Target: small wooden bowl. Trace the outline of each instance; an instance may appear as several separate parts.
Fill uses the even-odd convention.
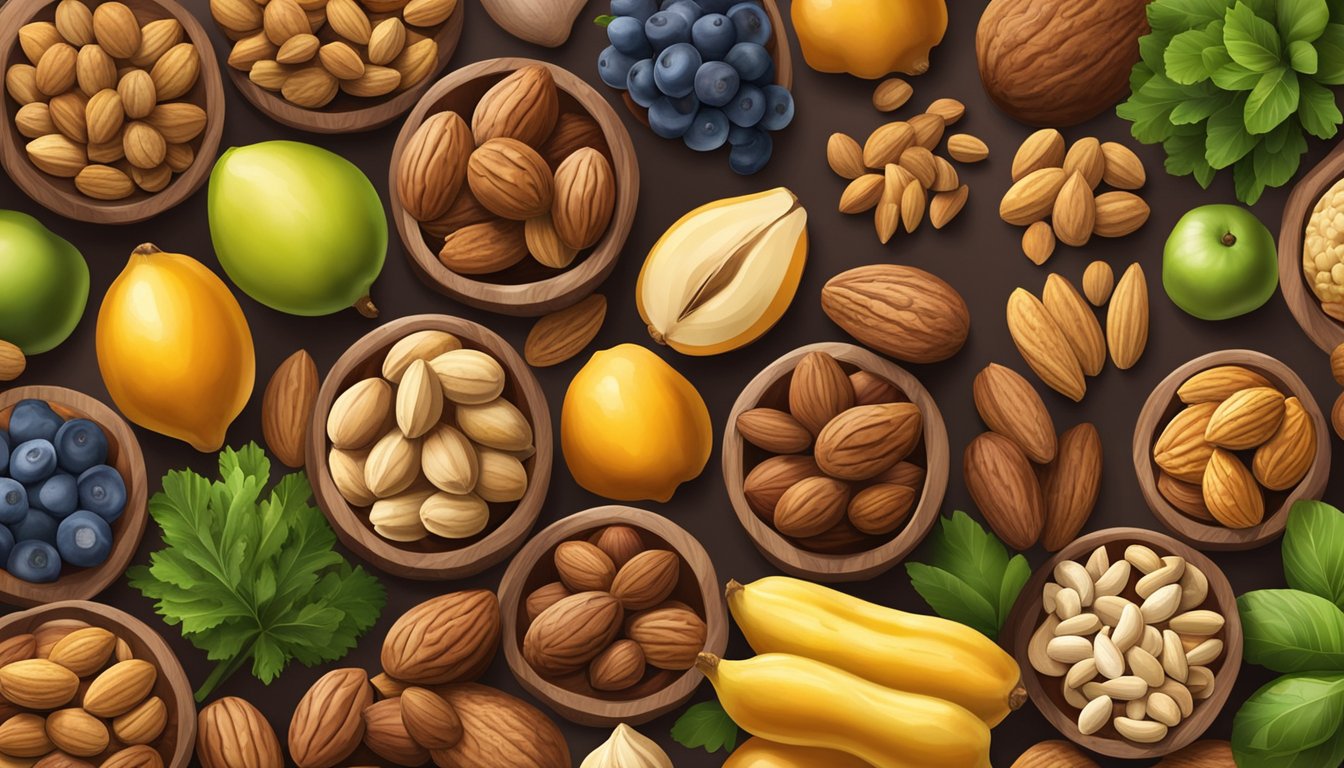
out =
[[[923,541],[937,518],[949,477],[949,448],[945,422],[932,396],[912,374],[863,348],[845,343],[818,343],[798,348],[770,364],[745,387],[728,417],[723,442],[723,476],[733,508],[756,547],[773,565],[792,575],[825,583],[868,580],[896,566]],[[760,518],[749,506],[743,490],[745,477],[753,467],[771,455],[744,442],[735,425],[740,414],[757,406],[787,410],[788,379],[801,359],[811,352],[827,352],[849,373],[861,369],[880,376],[901,389],[920,410],[924,421],[924,437],[914,456],[925,468],[925,483],[918,502],[905,525],[873,548],[837,554],[820,553],[799,547]]]
[[[1302,265],[1305,230],[1310,217],[1321,196],[1340,179],[1344,177],[1344,144],[1340,144],[1319,164],[1296,183],[1285,205],[1278,244],[1279,281],[1285,301],[1297,322],[1310,339],[1327,354],[1344,341],[1344,325],[1324,312],[1320,302],[1307,284]]]
[[[409,110],[433,83],[435,74],[443,70],[457,49],[463,29],[466,0],[458,0],[457,6],[448,19],[430,30],[429,36],[438,43],[438,55],[433,71],[411,88],[379,98],[352,97],[341,90],[329,104],[317,109],[301,107],[285,99],[280,93],[267,90],[253,83],[246,72],[226,66],[230,78],[243,97],[260,111],[279,123],[303,131],[326,134],[343,134],[370,131],[393,122]],[[316,33],[323,44],[340,39],[327,24]]]
[[[1326,421],[1308,387],[1292,369],[1273,357],[1251,350],[1222,350],[1199,357],[1174,370],[1154,390],[1142,408],[1135,427],[1132,450],[1134,466],[1145,501],[1158,519],[1177,536],[1203,549],[1214,550],[1235,550],[1255,548],[1277,538],[1284,531],[1290,509],[1297,500],[1319,498],[1325,489],[1330,470],[1331,434]],[[1282,391],[1299,398],[1311,418],[1317,438],[1316,454],[1311,467],[1297,486],[1286,492],[1265,491],[1266,515],[1259,525],[1243,529],[1234,529],[1194,519],[1172,506],[1157,489],[1157,478],[1160,472],[1152,458],[1153,445],[1170,419],[1185,406],[1176,396],[1177,389],[1192,376],[1206,369],[1224,365],[1239,365],[1260,373]]]
[[[100,426],[108,439],[109,451],[108,464],[114,467],[123,478],[128,493],[125,512],[111,525],[114,546],[103,565],[92,568],[63,567],[62,575],[54,582],[37,584],[23,581],[0,569],[0,602],[26,607],[66,600],[85,600],[93,598],[122,576],[138,548],[147,523],[148,480],[140,445],[129,425],[108,406],[89,396],[66,388],[51,386],[26,386],[0,392],[0,429],[7,429],[13,408],[20,401],[31,398],[46,401],[63,419],[87,418]]]
[[[773,59],[776,67],[775,84],[791,90],[793,81],[793,65],[792,56],[783,15],[776,0],[758,0],[769,18],[772,28],[772,36],[764,47]],[[638,121],[647,127],[649,125],[647,108],[639,106],[630,96],[628,91],[622,89],[621,98],[625,105]]]
[[[572,73],[553,64],[524,58],[500,58],[475,63],[452,72],[433,86],[407,118],[393,148],[389,181],[392,217],[417,273],[429,286],[468,305],[506,315],[539,316],[570,306],[589,295],[613,271],[632,226],[639,194],[639,168],[630,136],[612,109],[593,88]],[[600,241],[563,271],[552,270],[527,257],[512,268],[491,275],[461,275],[441,264],[437,254],[441,244],[430,244],[418,223],[403,207],[396,193],[398,167],[408,142],[428,116],[443,111],[455,111],[469,123],[477,103],[489,88],[515,71],[530,64],[548,67],[560,94],[560,112],[588,114],[601,127],[608,149],[606,154],[616,177],[616,206],[609,228]]]
[[[309,433],[306,470],[313,483],[315,499],[333,526],[338,537],[352,551],[387,573],[416,580],[442,580],[463,578],[480,572],[508,558],[522,543],[537,520],[549,486],[553,458],[552,431],[548,405],[537,379],[513,347],[489,329],[464,319],[442,315],[416,315],[389,322],[360,338],[340,357],[328,373],[319,392]],[[508,375],[503,397],[516,405],[532,424],[536,453],[523,463],[529,478],[528,488],[519,502],[490,504],[491,522],[482,533],[468,539],[452,540],[431,536],[415,543],[394,542],[378,535],[369,523],[367,508],[356,511],[341,495],[333,482],[328,463],[330,445],[326,431],[327,417],[336,398],[352,384],[367,377],[380,376],[382,363],[389,349],[404,336],[423,330],[441,330],[455,335],[465,347],[486,352],[499,361]]]
[[[1008,618],[1003,640],[1018,661],[1029,696],[1041,712],[1063,735],[1086,749],[1113,757],[1129,759],[1152,759],[1177,751],[1199,738],[1218,716],[1233,689],[1242,661],[1243,636],[1234,592],[1222,570],[1206,556],[1164,534],[1137,528],[1111,528],[1086,535],[1069,544],[1038,569],[1023,590]],[[1044,678],[1032,667],[1028,655],[1029,640],[1044,618],[1042,592],[1056,565],[1066,559],[1082,561],[1099,546],[1106,545],[1112,563],[1122,559],[1125,547],[1135,543],[1147,545],[1161,555],[1175,555],[1198,567],[1207,577],[1209,588],[1208,597],[1198,608],[1214,610],[1225,617],[1224,629],[1212,636],[1224,640],[1224,653],[1211,667],[1214,672],[1214,691],[1210,698],[1196,702],[1191,716],[1172,728],[1162,741],[1151,744],[1134,743],[1121,738],[1109,723],[1103,730],[1089,736],[1080,732],[1076,723],[1077,713],[1063,698],[1061,678]],[[1136,597],[1130,585],[1124,595],[1132,600]]]
[[[536,588],[558,580],[553,553],[563,541],[582,539],[609,525],[628,525],[641,532],[647,547],[674,550],[681,558],[680,582],[670,598],[688,604],[705,618],[707,629],[705,651],[721,654],[727,646],[728,624],[721,585],[709,555],[695,537],[665,517],[638,508],[612,505],[589,509],[560,520],[537,534],[515,557],[502,578],[499,591],[503,620],[504,651],[509,666],[521,686],[568,720],[586,726],[609,727],[623,722],[632,725],[643,724],[682,705],[701,683],[704,675],[694,668],[681,672],[650,669],[641,683],[623,692],[603,692],[592,689],[583,670],[555,681],[540,676],[522,656],[522,642],[528,626],[524,599]]]
[[[167,724],[156,746],[167,768],[187,768],[194,753],[197,722],[192,686],[183,668],[171,649],[157,632],[136,618],[116,608],[98,603],[80,600],[65,600],[0,617],[0,640],[31,632],[43,623],[53,620],[78,620],[93,626],[105,628],[127,642],[136,658],[152,662],[159,672],[149,695],[161,697],[167,708]],[[107,757],[106,753],[94,759],[95,763]]]
[[[0,81],[0,100],[3,104],[5,125],[0,126],[0,161],[9,177],[32,199],[55,213],[74,220],[97,224],[133,224],[149,219],[180,204],[201,187],[213,167],[225,123],[225,100],[220,71],[209,36],[193,14],[174,0],[124,0],[142,25],[151,21],[172,17],[182,25],[187,41],[194,45],[201,59],[200,76],[190,92],[175,101],[186,101],[205,108],[207,121],[202,133],[189,143],[196,155],[192,165],[183,173],[175,174],[167,187],[154,194],[137,189],[130,197],[115,201],[104,201],[85,196],[76,189],[72,179],[55,177],[40,171],[27,157],[25,146],[31,140],[21,135],[14,123],[17,107]],[[28,61],[17,41],[19,27],[34,21],[53,21],[57,3],[52,0],[11,0],[0,15],[0,64],[6,72],[11,65]]]

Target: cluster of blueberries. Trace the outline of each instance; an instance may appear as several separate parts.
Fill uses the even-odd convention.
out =
[[[734,0],[664,0],[660,5],[659,0],[611,0],[612,19],[606,28],[611,45],[601,53],[597,66],[606,85],[627,91],[635,103],[648,109],[649,125],[658,136],[681,140],[694,151],[711,151],[728,144],[732,147],[729,162],[735,172],[746,175],[762,170],[772,156],[773,142],[770,133],[785,128],[793,119],[795,108],[791,92],[775,83],[775,62],[765,47],[772,35],[771,19],[757,3]]]
[[[32,583],[54,582],[60,575],[63,562],[78,567],[96,567],[107,559],[114,541],[110,525],[124,512],[127,499],[126,483],[116,469],[107,465],[109,447],[106,435],[96,423],[82,417],[66,421],[42,400],[28,399],[17,403],[11,413],[8,431],[0,430],[0,561],[13,576]]]

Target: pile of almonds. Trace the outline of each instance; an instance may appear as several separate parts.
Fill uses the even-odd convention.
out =
[[[1099,375],[1104,366],[1108,351],[1116,368],[1127,370],[1137,363],[1146,347],[1149,331],[1149,306],[1146,279],[1140,264],[1132,263],[1112,290],[1113,273],[1105,263],[1095,262],[1084,275],[1084,289],[1093,304],[1100,306],[1108,302],[1105,335],[1094,312],[1071,282],[1058,274],[1049,275],[1040,298],[1020,287],[1011,294],[1007,304],[1007,325],[1015,345],[1029,366],[1046,385],[1076,402],[1081,401],[1086,393],[1086,377]]]
[[[502,365],[487,352],[464,347],[458,338],[444,331],[428,330],[411,333],[393,345],[382,362],[382,375],[358,380],[334,401],[325,425],[331,444],[329,466],[334,484],[344,499],[354,507],[369,507],[369,522],[379,535],[395,542],[415,542],[432,535],[451,540],[469,539],[485,531],[495,516],[490,507],[518,501],[526,492],[529,480],[524,462],[535,453],[531,423],[504,394],[508,377]]]
[[[0,763],[17,765],[86,766],[92,760],[107,768],[163,767],[164,761],[157,747],[168,721],[167,704],[152,692],[158,679],[158,668],[149,661],[136,658],[128,642],[107,629],[69,618],[40,624],[32,633],[18,634],[0,642],[0,687],[4,692],[6,715],[0,726]]]
[[[1178,556],[1161,556],[1148,546],[1131,543],[1114,563],[1106,545],[1094,549],[1085,564],[1071,560],[1060,561],[1043,590],[1044,619],[1029,641],[1028,655],[1033,668],[1043,676],[1061,678],[1064,700],[1078,710],[1077,725],[1083,735],[1099,734],[1144,744],[1157,743],[1192,713],[1197,701],[1208,699],[1214,693],[1215,677],[1212,667],[1223,657],[1225,617],[1207,606],[1210,601],[1207,577],[1199,568]]]
[[[431,114],[412,135],[396,167],[394,183],[401,206],[422,225],[429,238],[443,240],[438,259],[451,271],[466,275],[492,274],[511,268],[529,256],[548,269],[560,270],[570,266],[581,252],[596,245],[608,229],[615,209],[616,182],[602,130],[588,114],[560,113],[559,93],[548,67],[530,64],[510,74],[485,93],[475,107],[470,126],[456,111]]]
[[[31,140],[25,147],[29,159],[40,171],[55,177],[72,179],[79,193],[98,200],[121,200],[140,190],[152,194],[167,188],[174,174],[184,172],[195,160],[194,140],[203,132],[208,117],[204,108],[190,99],[201,69],[201,55],[192,43],[184,41],[183,26],[173,17],[142,20],[122,2],[104,2],[95,6],[80,0],[62,0],[56,6],[54,21],[34,21],[18,29],[19,44],[28,62],[11,65],[5,74],[6,93],[21,106],[14,117],[18,133]]]
[[[246,72],[250,80],[262,89],[279,92],[287,101],[309,110],[324,107],[342,92],[354,97],[376,98],[413,87],[434,73],[439,55],[438,42],[407,27],[430,31],[453,15],[459,0],[219,0],[210,0],[211,14],[229,38],[236,41],[227,60],[230,67]]]
[[[1317,436],[1312,418],[1298,398],[1284,393],[1280,387],[1256,371],[1234,364],[1207,369],[1186,380],[1176,392],[1184,406],[1165,426],[1152,447],[1153,459],[1160,471],[1156,484],[1160,494],[1174,507],[1194,519],[1237,529],[1258,525],[1265,516],[1265,493],[1285,492],[1299,483],[1309,470],[1315,458]],[[1250,469],[1238,453],[1248,454]]]
[[[874,218],[878,239],[885,245],[900,227],[913,234],[928,212],[929,222],[937,229],[941,229],[954,219],[964,206],[969,195],[969,187],[961,183],[955,167],[945,158],[934,153],[942,142],[947,128],[960,120],[966,111],[964,105],[955,99],[943,98],[932,103],[925,112],[904,121],[890,122],[876,129],[861,146],[856,140],[844,133],[832,133],[827,146],[827,160],[832,170],[843,178],[851,180],[840,198],[839,211],[846,214],[860,214],[875,210]],[[988,158],[988,149],[983,141],[969,134],[956,134],[947,139],[946,152],[958,162],[975,163]]]
[[[848,373],[835,358],[824,352],[812,352],[801,359],[788,380],[787,410],[760,406],[739,414],[736,425],[745,441],[773,455],[756,465],[745,478],[743,492],[749,506],[761,519],[802,548],[822,552],[849,552],[866,550],[903,527],[922,494],[926,470],[911,460],[922,442],[924,425],[921,411],[891,382],[865,370]]]
[[[1012,185],[1001,201],[1000,216],[1006,223],[1027,228],[1022,241],[1023,252],[1037,265],[1043,264],[1052,256],[1057,242],[1076,247],[1085,246],[1093,236],[1116,238],[1130,234],[1146,224],[1150,211],[1144,200],[1130,190],[1140,189],[1146,183],[1146,172],[1139,156],[1122,144],[1085,137],[1067,148],[1062,134],[1056,129],[1049,128],[1032,133],[1019,148],[1012,165]],[[1101,183],[1111,186],[1115,191],[1095,194]]]
[[[1090,517],[1098,497],[1102,471],[1102,445],[1095,426],[1085,421],[1057,436],[1052,419],[1038,393],[1026,379],[1012,369],[992,363],[976,375],[972,388],[976,410],[990,430],[973,439],[964,452],[963,469],[966,484],[974,502],[998,537],[1016,550],[1027,550],[1039,540],[1048,550],[1057,551],[1072,541]]]
[[[559,580],[539,587],[526,597],[525,610],[529,621],[521,648],[525,659],[538,674],[580,691],[585,685],[602,692],[624,692],[645,680],[649,672],[690,670],[698,654],[705,649],[707,626],[702,616],[685,603],[671,599],[681,579],[682,559],[675,551],[649,546],[641,532],[626,525],[612,525],[594,532],[590,537],[562,542],[554,551],[553,564]]]

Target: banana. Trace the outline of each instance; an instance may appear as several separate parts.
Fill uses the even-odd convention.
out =
[[[979,632],[952,621],[882,607],[819,585],[787,577],[766,577],[746,586],[730,580],[726,590],[728,606],[751,647],[758,653],[790,653],[822,661],[889,688],[945,699],[968,709],[992,728],[1026,701],[1020,670],[1012,657]]]
[[[761,738],[753,737],[733,751],[721,768],[872,768],[869,764],[855,757],[838,751],[788,745],[771,742]]]
[[[711,681],[726,712],[742,728],[763,738],[781,743],[835,750],[864,760],[874,768],[989,768],[990,730],[981,719],[958,705],[931,697],[890,689],[824,663],[791,654],[769,653],[738,661],[727,661],[709,653],[700,653],[695,666]]]

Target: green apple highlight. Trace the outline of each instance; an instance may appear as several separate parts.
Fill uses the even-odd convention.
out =
[[[1277,252],[1273,236],[1252,212],[1234,205],[1208,205],[1190,211],[1179,220],[1168,239],[1164,250],[1162,277],[1165,291],[1175,304],[1190,315],[1205,320],[1223,320],[1246,314],[1262,306],[1273,294],[1277,286]]]
[[[90,282],[88,266],[79,251],[68,242],[48,230],[35,218],[16,211],[0,210],[0,338],[20,347],[25,355],[41,354],[58,346],[73,332],[83,314],[87,301]]]

